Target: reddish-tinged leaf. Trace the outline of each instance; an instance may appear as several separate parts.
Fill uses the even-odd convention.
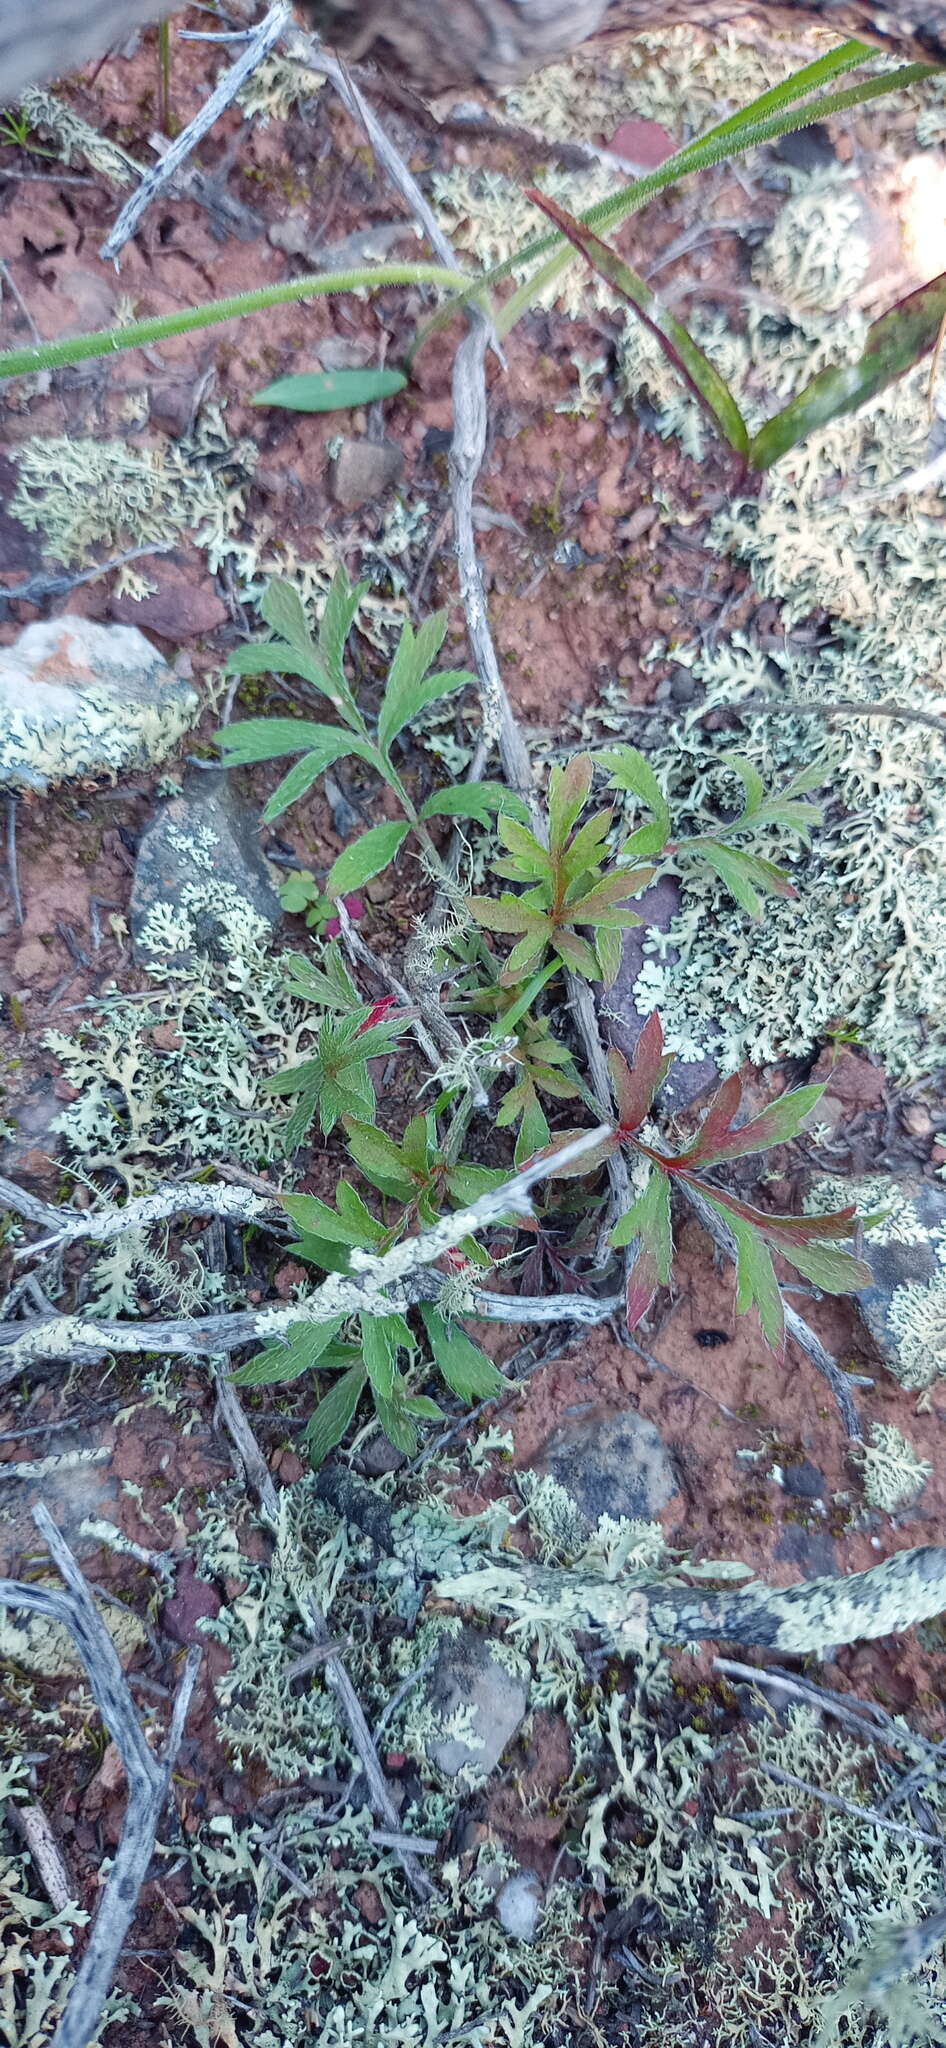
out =
[[[658,1288],[658,1279],[655,1261],[652,1253],[643,1245],[626,1282],[626,1324],[629,1331],[633,1331],[639,1324],[653,1300]]]
[[[644,1191],[614,1226],[611,1233],[611,1243],[616,1249],[631,1244],[636,1237],[640,1237],[642,1249],[646,1249],[653,1259],[656,1278],[660,1285],[666,1285],[669,1281],[673,1249],[669,1178],[657,1168],[653,1168]]]
[[[691,1163],[704,1160],[704,1149],[710,1154],[729,1130],[740,1105],[742,1094],[742,1084],[738,1075],[732,1075],[722,1082],[710,1105],[698,1134],[690,1146],[678,1156],[680,1163]]]
[[[607,918],[613,910],[628,903],[628,899],[647,887],[656,871],[651,867],[619,871],[606,876],[582,897],[568,905],[568,915],[573,923],[594,922],[598,917]],[[640,923],[641,919],[635,915],[635,922]]]
[[[874,1276],[869,1265],[849,1252],[832,1245],[809,1242],[803,1246],[796,1243],[779,1246],[788,1262],[825,1292],[836,1294],[851,1293],[874,1285]]]
[[[467,905],[476,921],[490,930],[505,933],[516,933],[526,931],[536,931],[549,925],[547,916],[528,905],[523,906],[522,900],[509,894],[505,894],[498,899],[490,897],[472,897],[467,899]]]
[[[566,966],[590,980],[599,979],[599,968],[595,954],[585,940],[569,928],[563,926],[554,932],[552,943]]]
[[[729,1215],[742,1219],[767,1236],[780,1248],[832,1238],[851,1238],[857,1229],[857,1213],[854,1207],[821,1216],[813,1215],[773,1215],[759,1209],[724,1190],[715,1187],[711,1190],[691,1174],[685,1173],[683,1177],[691,1180],[718,1206],[725,1208]]]
[[[754,468],[766,468],[808,435],[837,418],[858,409],[901,376],[933,349],[946,312],[946,272],[899,301],[869,327],[863,352],[854,363],[832,365],[812,380],[784,409],[767,422],[751,440],[748,457]]]
[[[738,1313],[744,1313],[752,1303],[756,1305],[765,1342],[774,1350],[780,1349],[784,1338],[784,1313],[782,1300],[770,1252],[761,1236],[747,1223],[738,1219],[730,1211],[728,1218],[737,1250],[737,1285],[736,1308]],[[713,1202],[717,1209],[721,1206],[717,1200]]]
[[[700,1132],[696,1144],[688,1156],[703,1166],[764,1151],[775,1145],[786,1142],[797,1136],[804,1122],[824,1093],[824,1085],[814,1084],[785,1093],[757,1116],[736,1129],[725,1131],[707,1141],[706,1130],[709,1117]]]
[[[574,756],[562,767],[553,767],[550,774],[549,791],[550,850],[554,856],[560,853],[582,809],[590,791],[593,777],[593,763],[590,755],[586,753]]]
[[[671,1059],[664,1054],[662,1026],[659,1014],[655,1009],[648,1017],[639,1036],[634,1055],[633,1070],[629,1069],[622,1055],[615,1048],[608,1054],[608,1065],[617,1104],[620,1135],[626,1136],[637,1130],[649,1111],[655,1095],[671,1063]]]
[[[748,430],[729,387],[680,321],[663,306],[647,284],[617,252],[546,194],[530,188],[525,195],[543,211],[584,256],[594,270],[608,280],[627,299],[661,343],[662,348],[711,417],[717,429],[737,454],[745,456],[749,446]]]

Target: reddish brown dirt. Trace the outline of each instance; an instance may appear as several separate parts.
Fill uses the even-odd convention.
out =
[[[510,695],[528,730],[567,737],[607,683],[620,678],[632,703],[650,703],[665,671],[642,664],[653,639],[745,624],[772,633],[779,617],[701,543],[706,523],[735,483],[722,455],[697,468],[630,418],[577,419],[555,409],[575,391],[569,355],[608,353],[607,322],[572,323],[533,315],[509,337],[505,370],[490,365],[490,448],[476,492],[493,628]],[[859,1497],[831,1393],[792,1347],[782,1361],[765,1354],[753,1323],[734,1319],[731,1283],[694,1227],[683,1230],[673,1300],[629,1350],[598,1329],[536,1375],[502,1412],[523,1467],[569,1414],[633,1406],[658,1426],[679,1465],[681,1489],[663,1516],[669,1540],[698,1558],[741,1558],[772,1585],[867,1566],[900,1546],[941,1538],[946,1513],[945,1398],[916,1405],[883,1373],[856,1397],[865,1422],[895,1421],[935,1471],[910,1515],[855,1525],[839,1493]],[[374,431],[367,414],[308,417],[254,408],[251,396],[272,377],[317,366],[321,344],[351,344],[371,361],[398,360],[425,308],[401,291],[374,300],[320,299],[82,366],[42,385],[4,387],[0,473],[0,645],[33,618],[64,609],[137,623],[170,655],[182,645],[199,683],[243,634],[234,594],[190,546],[149,568],[158,592],[137,608],[103,579],[40,606],[2,596],[45,566],[37,539],[8,514],[18,450],[33,436],[118,436],[134,447],[160,445],[184,433],[202,394],[225,402],[228,432],[254,440],[260,462],[248,495],[247,528],[306,554],[323,534],[355,574],[384,508],[344,514],[332,497],[328,449],[336,434]],[[115,275],[98,257],[120,196],[96,175],[61,187],[45,157],[0,143],[0,170],[41,171],[51,182],[0,181],[0,253],[42,339],[110,324],[124,300],[142,317],[293,276],[309,266],[269,242],[267,229],[297,220],[324,252],[367,225],[404,225],[398,252],[413,257],[418,245],[357,132],[326,92],[307,117],[249,127],[231,110],[202,145],[199,162],[260,218],[250,240],[218,240],[205,207],[172,197],[153,207]],[[44,1490],[96,1582],[148,1615],[153,1634],[132,1661],[162,1719],[197,1617],[236,1587],[201,1588],[186,1553],[206,1496],[232,1469],[202,1373],[179,1375],[197,1424],[186,1434],[161,1406],[136,1406],[133,1372],[38,1380],[0,1395],[0,1464],[79,1445],[107,1448],[109,1463],[78,1468]],[[90,786],[20,800],[16,825],[23,926],[9,898],[0,906],[0,1064],[4,1116],[23,1117],[23,1133],[0,1165],[53,1199],[60,1175],[49,1125],[63,1091],[40,1035],[109,982],[139,987],[122,933],[137,839],[153,808],[155,776],[138,775],[112,792]],[[125,1794],[113,1759],[63,1683],[52,1689],[68,1738],[45,1772],[42,1789],[84,1904],[94,1904],[102,1861],[116,1841]],[[452,332],[426,344],[407,390],[385,408],[384,433],[402,449],[406,499],[426,498],[432,534],[447,505],[444,444],[451,424]],[[562,1823],[547,1812],[568,1769],[567,1732],[555,1716],[538,1717],[516,1787],[501,1784],[489,1800],[488,1825],[545,1877],[554,1863]],[[214,1686],[226,1653],[209,1644],[174,1784],[185,1833],[206,1814],[246,1815],[270,1789],[263,1771],[235,1774],[214,1733]],[[825,1677],[942,1729],[942,1656],[907,1637],[841,1652]],[[157,80],[154,36],[129,60],[113,57],[66,88],[75,110],[147,162]],[[831,1057],[835,1126],[862,1170],[894,1114],[866,1063]],[[396,883],[369,888],[364,935],[396,961],[430,894],[419,868],[405,861]],[[274,1474],[289,1485],[303,1469],[293,1447],[311,1395],[303,1383],[282,1412],[265,1389],[246,1403]],[[170,1549],[179,1563],[175,1600],[161,1605],[147,1570],[79,1536],[83,1516],[100,1510],[145,1549]],[[736,249],[718,241],[664,272],[683,313],[693,292],[731,304],[739,281]],[[276,829],[306,864],[323,873],[341,847],[326,797],[314,790]],[[145,1890],[130,1947],[174,1949],[185,1873]],[[203,46],[175,44],[172,96],[178,126],[196,112],[221,61]],[[0,1532],[0,1573],[33,1569],[32,1487],[23,1484]],[[446,528],[419,603],[452,607],[449,659],[466,661]],[[874,1371],[845,1306],[819,1305],[811,1318],[841,1361]],[[397,1133],[416,1108],[423,1076],[405,1058],[384,1086],[379,1119]],[[474,146],[424,125],[397,133],[417,172]],[[668,201],[651,211],[635,260],[656,258],[689,217]],[[774,1465],[789,1477],[805,1460],[822,1474],[826,1514],[770,1477]],[[300,1272],[278,1259],[248,1275],[248,1298],[284,1294]],[[340,1162],[333,1145],[315,1145],[301,1185],[329,1197]],[[0,346],[24,345],[31,335],[14,297],[2,292]],[[898,1131],[904,1159],[928,1167],[932,1132],[906,1124]],[[369,781],[346,768],[346,794],[373,819],[385,811]],[[456,1497],[466,1510],[508,1487],[500,1465]],[[152,1965],[129,1958],[124,1982],[147,2004],[156,1991]],[[149,2048],[167,2034],[157,2017],[153,2028],[119,2029],[118,2048]],[[521,175],[522,159],[501,143],[476,145],[484,161]],[[729,178],[715,192],[720,212],[739,216],[747,195]],[[527,1332],[476,1332],[501,1361]],[[404,770],[420,796],[429,788],[430,758],[412,753]],[[265,797],[281,770],[266,767],[246,779],[251,800]],[[721,1328],[728,1343],[707,1352],[694,1339],[700,1328]],[[381,682],[376,657],[360,649],[367,692]],[[877,269],[886,274],[897,254],[879,235]],[[356,1902],[367,1920],[378,1908],[369,1886]],[[206,742],[216,720],[209,706],[195,741]],[[482,1156],[499,1159],[501,1138],[486,1138]],[[410,564],[410,581],[423,570],[424,541]],[[687,1670],[707,1675],[711,1646]],[[184,1529],[167,1509],[178,1494]]]

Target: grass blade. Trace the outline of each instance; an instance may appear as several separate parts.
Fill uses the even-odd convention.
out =
[[[814,378],[784,409],[767,422],[751,440],[749,462],[757,468],[766,469],[804,438],[833,420],[859,409],[933,350],[946,313],[946,271],[896,304],[869,327],[865,348],[856,363],[831,366]]]
[[[730,389],[680,321],[661,303],[640,275],[612,248],[550,197],[531,187],[525,195],[553,220],[572,244],[583,254],[592,269],[616,287],[655,335],[665,353],[710,416],[716,428],[738,455],[745,456],[749,445],[748,430]]]

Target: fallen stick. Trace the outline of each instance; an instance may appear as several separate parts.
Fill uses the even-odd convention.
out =
[[[0,1607],[26,1609],[64,1625],[72,1637],[102,1718],[119,1751],[128,1783],[128,1798],[122,1833],[88,1941],[50,2048],[85,2048],[97,2033],[127,1930],[132,1920],[154,1848],[156,1829],[166,1800],[172,1766],[179,1747],[200,1662],[199,1649],[189,1651],[175,1701],[162,1758],[156,1758],[142,1731],[112,1639],[99,1615],[90,1589],[69,1547],[43,1504],[34,1507],[33,1517],[66,1586],[65,1593],[35,1585],[0,1579]]]
[[[274,0],[263,21],[236,61],[219,81],[214,91],[194,118],[180,133],[157,163],[147,173],[120,212],[100,252],[103,261],[117,261],[118,255],[137,228],[139,220],[156,197],[168,184],[220,115],[233,101],[242,86],[281,36],[290,18],[289,0]]]
[[[205,1317],[197,1321],[107,1322],[74,1314],[41,1316],[28,1322],[0,1324],[0,1387],[11,1382],[28,1363],[59,1358],[96,1358],[113,1351],[125,1355],[160,1350],[176,1353],[224,1353],[252,1343],[285,1337],[294,1324],[340,1320],[356,1312],[383,1316],[425,1298],[435,1298],[444,1285],[444,1276],[427,1272],[448,1250],[503,1216],[531,1214],[530,1189],[548,1176],[548,1159],[540,1158],[465,1208],[443,1216],[427,1232],[400,1240],[381,1257],[354,1248],[349,1275],[331,1275],[303,1301]],[[519,1320],[516,1301],[486,1294],[471,1285],[469,1313],[493,1312],[494,1319]],[[560,1165],[584,1155],[611,1134],[610,1124],[584,1132],[556,1155]],[[568,1319],[578,1319],[583,1311],[574,1304],[584,1300],[591,1318],[597,1320],[599,1305],[586,1298],[566,1296]],[[542,1319],[550,1319],[548,1303],[542,1302]]]
[[[401,1820],[388,1787],[367,1721],[324,1614],[312,1599],[298,1598],[299,1610],[315,1649],[324,1653],[323,1676],[326,1687],[333,1692],[346,1722],[367,1782],[371,1807],[392,1833],[398,1832]],[[220,1413],[268,1523],[275,1526],[280,1506],[272,1478],[234,1389],[218,1369],[215,1376]],[[410,1850],[396,1848],[403,1868],[416,1896],[424,1900],[431,1898],[435,1889]]]

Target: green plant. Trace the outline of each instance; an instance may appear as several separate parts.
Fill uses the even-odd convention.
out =
[[[403,372],[381,368],[367,368],[303,373],[281,377],[254,394],[250,402],[256,406],[271,406],[308,413],[318,413],[355,408],[398,393],[406,385],[407,379]]]
[[[946,272],[907,296],[873,323],[858,361],[826,368],[751,437],[731,389],[683,325],[659,300],[646,282],[617,252],[548,196],[532,187],[527,196],[551,218],[597,273],[613,284],[657,338],[663,350],[702,405],[722,438],[751,468],[766,469],[782,454],[834,419],[861,408],[936,346],[946,318]]]
[[[672,1258],[671,1189],[674,1183],[695,1190],[725,1221],[737,1249],[737,1313],[755,1303],[766,1342],[775,1350],[783,1341],[784,1317],[772,1250],[827,1293],[844,1293],[872,1284],[869,1267],[830,1241],[853,1237],[859,1225],[855,1206],[817,1216],[771,1215],[706,1179],[707,1171],[736,1159],[756,1155],[797,1137],[825,1091],[821,1084],[790,1090],[742,1125],[736,1124],[743,1093],[738,1075],[723,1081],[691,1143],[675,1155],[639,1135],[673,1059],[665,1053],[660,1016],[655,1012],[645,1021],[631,1068],[614,1047],[607,1057],[618,1112],[615,1130],[593,1156],[598,1165],[622,1145],[634,1151],[650,1168],[644,1190],[611,1230],[611,1244],[618,1248],[637,1242],[639,1247],[627,1284],[627,1319],[630,1329],[642,1318],[658,1287],[669,1282]],[[560,1146],[576,1134],[559,1134]],[[576,1170],[567,1166],[560,1171],[569,1176]],[[552,1150],[549,1173],[556,1172]],[[588,1171],[587,1157],[577,1170]]]
[[[576,756],[563,769],[552,769],[549,788],[547,845],[516,819],[500,815],[496,827],[509,852],[491,865],[495,874],[526,885],[519,894],[469,898],[469,908],[476,922],[497,933],[521,934],[500,977],[501,986],[512,986],[552,948],[561,963],[587,978],[614,981],[620,958],[620,931],[642,922],[627,902],[652,882],[660,866],[702,859],[714,869],[737,902],[755,918],[761,917],[765,895],[795,895],[786,872],[776,863],[731,842],[775,825],[790,829],[807,842],[822,813],[804,795],[823,780],[823,770],[816,765],[798,774],[779,792],[768,796],[755,767],[735,754],[723,757],[745,789],[742,810],[716,832],[673,841],[668,804],[644,756],[631,746]],[[614,808],[600,810],[573,831],[590,793],[595,763],[610,772],[612,789],[634,795],[649,809],[651,819],[626,838],[618,853],[630,866],[610,865],[606,842],[616,819]],[[593,930],[592,944],[579,934],[580,925]],[[651,865],[635,865],[644,857]]]
[[[946,276],[925,285],[875,323],[859,363],[822,373],[750,441],[734,400],[685,329],[660,307],[640,278],[597,236],[646,206],[653,197],[696,172],[730,160],[786,134],[920,82],[943,67],[915,63],[869,75],[838,91],[825,91],[834,79],[877,62],[875,53],[863,43],[849,41],[827,53],[675,153],[655,171],[599,201],[576,222],[536,194],[537,202],[556,217],[556,233],[531,239],[488,272],[457,284],[456,274],[433,265],[393,265],[312,276],[127,327],[0,354],[0,378],[48,369],[152,342],[293,299],[397,283],[442,285],[447,293],[446,304],[415,340],[412,356],[428,332],[473,301],[490,310],[490,295],[513,271],[530,273],[494,315],[500,337],[509,332],[541,286],[554,281],[572,259],[574,242],[613,278],[674,354],[728,439],[744,459],[765,468],[814,428],[861,405],[935,347],[946,307]]]
[[[370,1392],[378,1419],[392,1444],[410,1456],[417,1450],[416,1419],[440,1419],[437,1403],[417,1389],[433,1366],[450,1389],[467,1402],[490,1398],[503,1390],[504,1378],[458,1324],[433,1303],[419,1307],[420,1333],[401,1314],[358,1316],[359,1343],[342,1340],[343,1319],[316,1324],[300,1321],[285,1343],[270,1345],[235,1374],[237,1385],[254,1386],[290,1380],[309,1370],[340,1374],[316,1408],[306,1432],[305,1447],[317,1466],[343,1437],[365,1392]],[[284,1207],[301,1234],[288,1250],[323,1273],[349,1273],[353,1251],[381,1255],[414,1229],[432,1224],[450,1201],[464,1206],[505,1181],[507,1171],[451,1161],[439,1137],[433,1111],[413,1117],[397,1142],[369,1121],[374,1109],[373,1091],[361,1117],[343,1111],[348,1155],[383,1211],[376,1215],[350,1181],[343,1178],[336,1184],[334,1208],[314,1196],[284,1196]],[[466,1239],[455,1264],[489,1265],[490,1261],[473,1239]],[[368,1016],[353,1025],[378,1050]],[[330,1079],[320,1092],[323,1103],[327,1086],[338,1103],[339,1083]],[[351,1089],[351,1068],[344,1075],[344,1087]]]
[[[463,816],[481,820],[498,811],[525,812],[521,801],[499,783],[477,783],[435,792],[416,810],[394,762],[392,748],[401,731],[429,705],[476,682],[469,670],[431,671],[446,635],[447,614],[439,611],[416,631],[405,620],[375,721],[370,726],[357,703],[343,666],[346,644],[367,584],[351,586],[341,568],[335,576],[315,640],[312,636],[301,600],[291,584],[271,581],[260,606],[273,638],[236,649],[227,666],[236,675],[287,674],[299,678],[329,703],[342,723],[331,725],[290,718],[235,721],[217,735],[225,765],[230,767],[280,758],[297,752],[302,757],[284,777],[263,808],[263,820],[271,822],[304,796],[325,770],[344,758],[359,757],[391,789],[403,813],[403,821],[390,820],[371,827],[341,852],[328,873],[324,895],[331,902],[361,888],[389,865],[413,831],[436,860],[427,822],[436,816]]]
[[[48,157],[54,156],[54,152],[42,146],[32,138],[32,125],[29,117],[23,109],[7,108],[0,113],[0,146],[16,147],[33,150],[37,154]]]

